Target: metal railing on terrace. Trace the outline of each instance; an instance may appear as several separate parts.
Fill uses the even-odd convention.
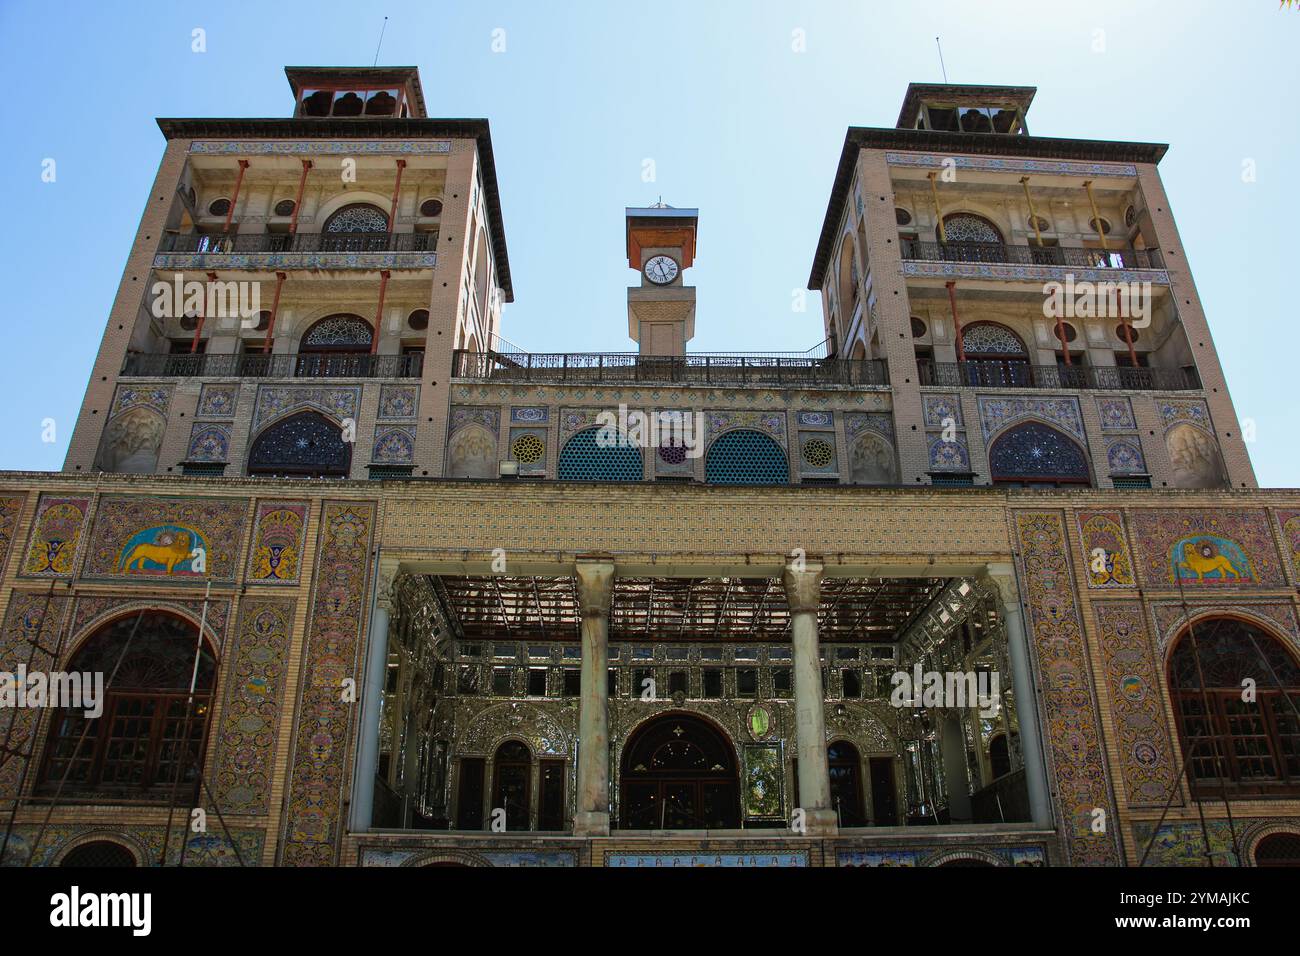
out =
[[[365,353],[239,354],[167,354],[127,353],[121,374],[128,377],[339,378],[415,378],[420,376],[423,366],[423,354],[382,355]]]
[[[1090,248],[1026,245],[1010,245],[1002,243],[963,241],[937,242],[908,239],[901,242],[901,256],[904,260],[973,263],[1040,265],[1097,269],[1164,269],[1164,262],[1159,250],[1123,248],[1105,250]]]
[[[727,354],[699,353],[680,356],[649,356],[636,353],[554,353],[472,352],[457,349],[453,357],[453,377],[473,380],[582,383],[642,383],[724,385],[771,385],[796,387],[839,386],[888,386],[888,368],[885,360],[853,360],[831,357],[814,357],[804,353],[741,353]]]
[[[1202,386],[1194,370],[1181,368],[1163,368],[1036,365],[1012,361],[971,361],[956,363],[921,361],[917,363],[921,386],[1159,391],[1199,390]]]
[[[380,233],[376,232],[356,233],[240,233],[219,234],[197,233],[169,233],[164,235],[160,249],[162,253],[212,254],[289,253],[436,252],[437,232]]]

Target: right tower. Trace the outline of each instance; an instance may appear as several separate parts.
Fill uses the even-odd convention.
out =
[[[1132,488],[1254,488],[1257,483],[1157,167],[1166,145],[1029,136],[1027,118],[1034,87],[910,84],[895,128],[848,128],[808,287],[822,293],[826,333],[838,357],[887,360],[890,369],[903,484]]]

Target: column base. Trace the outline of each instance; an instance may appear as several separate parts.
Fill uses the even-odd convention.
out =
[[[575,814],[573,822],[573,835],[583,837],[608,836],[610,832],[610,816],[608,812],[596,812],[580,811]]]
[[[825,837],[838,835],[838,817],[835,811],[830,809],[808,809],[804,808],[804,816],[805,836]]]

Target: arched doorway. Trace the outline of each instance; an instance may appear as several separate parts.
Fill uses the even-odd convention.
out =
[[[351,443],[343,440],[341,429],[323,415],[314,411],[303,411],[274,423],[259,434],[250,447],[248,470],[249,475],[290,475],[298,477],[347,477],[351,462]]]
[[[1237,618],[1222,617],[1194,623],[1195,641],[1187,630],[1178,639],[1168,663],[1169,686],[1192,790],[1210,797],[1225,788],[1236,795],[1294,796],[1300,793],[1300,722],[1294,707],[1300,700],[1300,667],[1285,645],[1258,627]],[[1243,681],[1249,678],[1255,688],[1255,701],[1243,701]]]
[[[530,826],[531,752],[522,742],[511,740],[501,744],[495,753],[492,801],[493,811],[504,809],[507,830],[528,830]]]
[[[734,750],[725,736],[709,722],[685,713],[669,713],[648,721],[630,736],[624,747],[621,768],[620,826],[626,829],[732,829],[740,827],[738,771]]]
[[[174,786],[180,802],[192,800],[201,766],[216,666],[206,640],[200,647],[197,674],[194,669],[198,628],[189,621],[161,610],[128,614],[102,626],[79,647],[65,669],[68,673],[103,673],[105,682],[101,715],[88,719],[85,706],[64,707],[55,712],[50,727],[38,792],[80,800],[170,800]],[[192,675],[196,677],[194,703],[187,702]]]
[[[863,802],[861,760],[858,750],[849,741],[837,741],[828,746],[827,753],[832,806],[837,810],[840,827],[855,827],[868,825]]]

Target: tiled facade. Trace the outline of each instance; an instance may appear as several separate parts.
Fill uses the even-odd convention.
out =
[[[339,82],[393,84],[406,110],[383,135],[365,135],[363,122],[295,114],[294,120],[159,121],[169,142],[115,301],[62,474],[0,473],[0,670],[66,668],[109,627],[157,611],[204,638],[214,665],[195,793],[209,828],[186,834],[174,799],[51,798],[50,712],[15,709],[0,770],[4,865],[57,864],[82,847],[108,841],[145,865],[806,866],[1069,865],[1248,863],[1269,835],[1300,832],[1300,793],[1199,800],[1188,783],[1169,663],[1189,623],[1241,620],[1300,656],[1300,491],[1258,491],[1156,167],[1162,146],[1079,142],[1063,157],[1032,137],[918,130],[850,130],[813,270],[833,348],[813,366],[760,356],[742,372],[648,349],[694,327],[693,289],[636,289],[641,354],[597,366],[541,362],[503,348],[495,365],[473,365],[499,343],[500,308],[512,294],[486,122],[428,120],[413,71],[325,70]],[[1025,366],[1054,367],[1053,324],[1039,313],[1043,285],[1067,271],[1051,257],[1026,263],[916,253],[940,226],[934,209],[997,224],[1008,247],[1037,241],[1022,184],[1062,250],[1096,248],[1089,202],[1114,226],[1115,244],[1161,255],[1079,271],[1078,279],[1152,282],[1159,336],[1149,369],[1196,373],[1183,388],[1059,388],[924,378],[928,366],[957,365],[956,324],[983,350],[1020,339]],[[617,822],[632,800],[620,756],[664,717],[711,726],[732,756],[744,826],[635,829]],[[888,698],[889,673],[965,635],[1007,677],[998,717],[986,727],[950,708],[903,717]],[[176,273],[259,282],[264,304],[283,285],[270,329],[206,324],[201,356],[177,318],[152,319],[147,287]],[[711,580],[728,587],[714,633],[660,632],[610,639],[611,596],[619,582],[650,582],[647,597]],[[293,432],[302,448],[338,429],[351,457],[331,478],[249,475],[258,441],[284,423],[320,419],[327,432]],[[699,413],[703,455],[661,445],[606,455],[589,439],[602,413],[617,409]],[[885,639],[862,639],[824,600],[847,582],[931,589]],[[886,769],[864,796],[875,825],[839,824],[824,795],[823,743]],[[315,321],[341,312],[379,323],[372,353],[395,363],[324,367],[303,341]],[[685,209],[629,210],[629,265],[672,252],[687,269],[695,248]],[[1027,478],[993,487],[1013,433],[1032,437],[1016,454],[1075,448],[1088,474],[1072,488]],[[556,633],[515,633],[503,590],[546,587],[581,613]],[[354,200],[394,214],[380,246],[319,248],[332,217]],[[502,833],[490,826],[506,745],[526,754],[527,815]],[[450,593],[458,581],[496,594],[503,626],[486,638],[465,637],[476,621]],[[1128,346],[1110,328],[1076,319],[1088,368],[1108,369]],[[750,635],[722,633],[730,587],[758,598]],[[204,245],[221,221],[212,202],[233,196],[241,248]],[[908,102],[978,95],[967,88],[912,88]],[[959,803],[977,797],[1008,799],[999,822]],[[994,771],[992,739],[1000,726],[1012,772]],[[932,780],[948,780],[944,822],[936,823]],[[358,176],[345,192],[329,170],[352,159]],[[439,829],[411,823],[432,793]],[[953,622],[952,588],[976,594]],[[1027,107],[1025,89],[981,91]],[[543,777],[559,789],[543,825]],[[1218,480],[1206,483],[1203,462],[1222,462]],[[955,756],[924,743],[960,739]],[[282,201],[300,194],[289,231]],[[645,678],[673,690],[640,694]],[[813,831],[791,824],[808,807]]]

